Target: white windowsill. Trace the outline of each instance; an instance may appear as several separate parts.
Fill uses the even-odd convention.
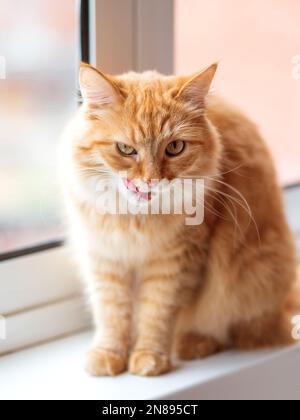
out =
[[[182,364],[170,374],[156,378],[140,378],[125,374],[116,378],[92,378],[86,375],[83,369],[83,357],[90,343],[91,332],[76,335],[0,358],[0,399],[30,399],[39,400],[62,399],[105,400],[120,399],[124,400],[143,399],[250,399],[300,399],[300,346],[283,349],[246,353],[230,352],[218,355],[205,360]]]

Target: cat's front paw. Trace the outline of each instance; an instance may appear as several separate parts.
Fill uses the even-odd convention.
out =
[[[99,348],[94,348],[89,351],[87,355],[86,366],[86,370],[90,375],[95,376],[115,376],[120,374],[126,371],[127,367],[126,361],[123,357],[116,353]]]
[[[129,370],[131,374],[143,376],[157,376],[166,373],[171,370],[171,365],[170,360],[168,356],[157,352],[152,351],[140,350],[133,353],[130,359]]]

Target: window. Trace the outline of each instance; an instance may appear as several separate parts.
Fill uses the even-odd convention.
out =
[[[55,246],[61,244],[59,237],[64,234],[61,224],[59,190],[56,178],[56,153],[60,134],[66,122],[77,106],[76,91],[76,70],[79,56],[107,72],[118,73],[133,69],[141,71],[153,68],[165,73],[177,72],[192,72],[212,61],[226,55],[222,51],[223,34],[233,30],[225,18],[222,25],[214,25],[211,8],[222,14],[221,2],[239,5],[237,0],[213,0],[209,2],[189,0],[88,0],[42,0],[14,1],[0,0],[0,57],[0,64],[6,61],[6,78],[2,80],[0,68],[0,198],[0,319],[6,321],[7,341],[0,341],[0,354],[79,330],[89,325],[89,320],[83,316],[80,288],[76,282],[76,273],[64,246],[49,250],[49,240]],[[263,99],[270,107],[269,96],[259,94],[260,107],[256,109],[254,100],[247,103],[253,92],[248,88],[250,77],[255,81],[253,86],[257,86],[259,77],[254,70],[245,82],[241,73],[235,87],[230,68],[224,67],[216,89],[226,94],[222,80],[228,81],[229,90],[226,95],[245,108],[259,123],[265,124],[264,131],[276,157],[283,184],[300,180],[294,143],[299,126],[294,119],[299,82],[292,78],[292,65],[290,60],[286,68],[287,86],[296,86],[287,101],[287,105],[278,107],[282,111],[291,106],[291,119],[286,144],[290,146],[280,152],[279,133],[276,134],[268,110],[262,116],[259,111]],[[296,232],[300,232],[298,217],[300,204],[298,187],[287,191],[287,208],[291,224]],[[187,30],[186,21],[193,22],[191,14],[202,17],[203,26],[210,20],[212,25],[208,27],[206,41],[212,48],[205,53],[201,25],[193,25],[193,31]],[[27,254],[26,258],[14,258],[16,249],[36,245],[42,241],[47,243],[33,250],[48,250],[30,255],[32,249],[21,251],[17,255]],[[269,87],[274,85],[265,70],[264,79]],[[258,62],[268,61],[261,53],[256,56]],[[234,54],[228,50],[228,61],[234,62]],[[81,55],[77,39],[78,32],[81,36]],[[288,115],[284,113],[284,121],[289,125]],[[291,43],[290,51],[294,53],[295,45]],[[278,78],[282,81],[285,73],[281,72]],[[199,30],[199,36],[188,37]],[[188,51],[200,51],[191,55]],[[236,55],[236,61],[240,56],[240,50]],[[239,62],[240,67],[245,68],[244,63]],[[234,33],[230,38],[234,43]]]
[[[216,88],[248,111],[261,126],[275,156],[283,184],[300,181],[300,172],[297,162],[297,146],[295,142],[299,128],[296,112],[299,104],[299,81],[293,78],[290,58],[300,54],[290,34],[294,27],[296,13],[299,9],[294,0],[288,0],[280,5],[270,0],[266,0],[263,6],[255,0],[250,4],[234,0],[57,0],[0,0],[0,66],[6,62],[6,78],[2,80],[4,66],[0,67],[0,280],[0,355],[77,332],[88,327],[90,323],[82,304],[81,291],[76,282],[76,271],[72,265],[66,247],[60,247],[50,250],[49,240],[54,246],[59,244],[58,238],[62,235],[58,187],[55,177],[56,150],[62,129],[76,106],[75,81],[79,47],[76,36],[81,21],[81,58],[113,74],[133,69],[139,71],[154,68],[164,73],[176,73],[191,72],[213,60],[229,57]],[[143,390],[141,397],[199,398],[214,395],[275,395],[298,396],[299,381],[291,360],[297,362],[298,352],[295,348],[274,353],[237,356],[234,365],[231,354],[201,365],[198,370],[194,364],[179,372],[171,390],[169,377],[162,379],[158,388],[156,380]],[[99,398],[99,385],[107,391],[107,397],[120,397],[115,381],[89,379],[84,376],[79,362],[91,336],[84,334],[10,357],[1,359],[2,394],[32,398],[52,398]],[[292,186],[287,191],[287,211],[294,230],[300,234],[299,211],[299,188]],[[261,52],[258,38],[247,38],[255,22],[264,42],[273,48]],[[284,63],[268,80],[269,62],[276,59],[273,44]],[[31,253],[33,248],[15,254],[13,250],[38,244],[43,240],[47,243],[34,249],[45,252]],[[239,66],[245,69],[251,65],[250,71],[234,79],[231,71]],[[271,112],[277,97],[286,98],[286,106],[276,107],[276,119]],[[275,123],[279,115],[287,125],[285,143],[281,139],[281,124]],[[136,392],[136,384],[130,378],[124,392],[130,396]],[[276,41],[269,35],[274,25],[274,35],[282,27],[283,37]],[[289,57],[281,55],[280,42],[287,42]],[[275,79],[279,83],[282,95],[272,91]],[[269,381],[282,370],[281,381]],[[35,369],[36,365],[49,367],[42,373]],[[235,52],[229,49],[230,44],[243,47]],[[225,11],[228,7],[235,21],[230,21]],[[239,29],[239,44],[236,40],[235,24]],[[29,387],[27,378],[29,370],[32,376]],[[208,391],[201,386],[209,380]],[[25,258],[13,258],[17,255],[27,254]],[[289,27],[285,18],[290,13]],[[225,375],[229,381],[219,381]],[[260,70],[264,76],[262,84]]]
[[[6,77],[0,80],[0,118],[1,122],[0,139],[0,254],[56,239],[62,235],[62,231],[59,200],[59,189],[56,177],[57,147],[62,130],[67,120],[76,107],[76,93],[75,72],[77,52],[75,10],[76,0],[34,0],[20,1],[0,0],[0,52],[2,68],[5,64]]]
[[[76,281],[76,275],[64,248],[49,250],[59,245],[64,231],[62,225],[60,191],[57,176],[57,151],[62,130],[77,106],[77,72],[79,57],[88,60],[88,1],[63,0],[40,0],[17,1],[0,0],[0,66],[0,118],[1,122],[0,143],[0,317],[7,333],[5,340],[0,340],[0,355],[29,345],[80,330],[88,325],[88,320],[83,314],[80,290]],[[78,40],[80,20],[82,28],[81,55]]]

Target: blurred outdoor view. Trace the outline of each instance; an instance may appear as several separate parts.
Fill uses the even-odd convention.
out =
[[[215,91],[243,109],[257,124],[273,153],[282,184],[300,182],[300,39],[299,32],[300,0],[175,0],[175,69],[178,74],[195,72],[217,61],[221,62],[215,85]]]
[[[5,252],[57,238],[62,234],[61,222],[60,195],[57,178],[57,152],[60,136],[63,128],[76,106],[76,57],[77,51],[75,17],[76,0],[0,0],[0,55],[6,60],[6,78],[0,82],[0,253]]]

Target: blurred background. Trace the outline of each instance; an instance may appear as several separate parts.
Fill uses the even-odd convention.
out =
[[[295,0],[175,0],[175,67],[177,73],[187,73],[206,66],[212,62],[219,61],[220,66],[215,85],[215,90],[243,109],[258,125],[273,153],[282,183],[287,184],[300,181],[300,118],[300,68],[297,76],[293,62],[294,57],[300,64],[300,38],[299,34],[300,16],[300,1]]]
[[[0,254],[54,239],[63,235],[61,208],[56,166],[59,140],[63,128],[77,106],[76,95],[76,70],[78,63],[76,0],[0,0],[0,55],[6,59],[6,80],[0,80]],[[300,2],[295,0],[251,0],[175,0],[175,70],[177,74],[194,72],[214,61],[220,61],[220,68],[215,85],[215,90],[241,107],[256,121],[271,149],[278,169],[282,185],[300,182],[299,152],[300,148],[300,123],[299,119],[300,99],[300,78],[294,77],[292,59],[300,54],[299,20],[300,12]]]
[[[59,192],[56,167],[59,139],[64,126],[76,107],[76,81],[77,53],[75,19],[75,0],[0,0],[0,55],[6,58],[6,80],[0,80],[0,252],[5,252],[53,239],[62,235]]]

